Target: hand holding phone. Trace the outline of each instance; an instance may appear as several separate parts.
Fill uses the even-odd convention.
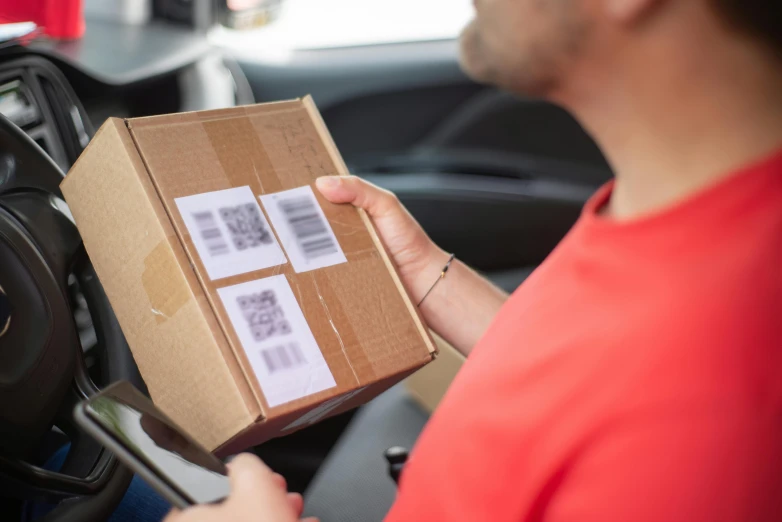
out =
[[[173,512],[166,521],[189,522],[221,522],[228,519],[237,522],[297,522],[303,509],[303,500],[300,494],[288,493],[284,478],[273,472],[254,455],[241,455],[231,464],[230,477],[225,465],[178,427],[147,398],[127,382],[118,382],[80,404],[75,413],[77,423],[152,487],[176,508],[188,510]],[[205,503],[207,510],[198,507],[190,508]]]
[[[226,501],[218,505],[196,506],[181,512],[173,512],[163,522],[318,522],[316,518],[300,519],[303,508],[303,500],[300,494],[287,493],[284,479],[270,470],[262,461],[253,455],[243,454],[230,462],[231,495]]]
[[[230,493],[230,486],[225,465],[180,429],[148,399],[127,382],[121,382],[111,386],[78,406],[75,415],[77,423],[89,434],[113,453],[174,506],[181,509],[195,504],[214,503],[222,500]]]

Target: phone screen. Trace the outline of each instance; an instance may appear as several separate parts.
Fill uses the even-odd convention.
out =
[[[226,467],[221,461],[179,431],[147,398],[129,387],[100,393],[86,404],[86,413],[101,426],[118,442],[172,488],[194,504],[217,502],[227,497],[230,490]]]

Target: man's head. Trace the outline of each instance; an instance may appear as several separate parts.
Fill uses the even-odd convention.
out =
[[[672,17],[689,18],[680,25],[680,36],[686,38],[686,25],[701,21],[722,27],[726,38],[732,38],[739,34],[755,39],[760,47],[764,46],[782,56],[782,9],[778,9],[777,0],[475,0],[477,16],[462,34],[462,66],[468,74],[478,81],[495,84],[512,91],[534,95],[547,96],[571,79],[573,70],[602,63],[619,48],[632,44],[634,36],[646,39],[653,38],[654,25],[662,20],[668,22]]]

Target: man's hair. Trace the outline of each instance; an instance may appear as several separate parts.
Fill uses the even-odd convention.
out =
[[[712,0],[715,7],[724,20],[736,29],[753,36],[765,44],[778,56],[782,56],[782,8],[779,4],[779,0]]]

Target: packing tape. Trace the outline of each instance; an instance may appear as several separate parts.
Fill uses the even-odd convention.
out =
[[[191,293],[186,280],[182,275],[174,253],[168,240],[161,240],[144,259],[144,270],[142,274],[142,284],[150,304],[150,311],[155,317],[156,323],[161,324],[171,317],[190,300]],[[165,284],[161,284],[159,274],[168,274]]]
[[[276,173],[269,157],[263,145],[256,134],[255,129],[248,118],[234,118],[228,119],[214,119],[201,121],[202,126],[212,145],[215,154],[222,168],[222,172],[232,188],[249,184],[247,179],[251,180],[250,187],[256,195],[281,191],[283,187]],[[231,142],[231,147],[222,146],[227,142]]]
[[[334,291],[328,278],[328,274],[322,271],[313,271],[302,274],[296,274],[296,277],[308,275],[311,279],[321,305],[328,321],[337,338],[346,362],[356,380],[356,384],[360,385],[375,379],[375,373],[370,361],[356,334],[349,317],[345,311],[342,301]],[[347,352],[350,346],[350,353]]]
[[[222,173],[232,188],[249,185],[255,195],[260,195],[278,192],[310,183],[319,175],[334,174],[328,167],[331,162],[326,150],[322,151],[323,160],[315,165],[309,164],[286,170],[286,176],[284,182],[260,139],[250,114],[245,118],[221,118],[212,113],[205,113],[200,123],[211,144],[222,169]],[[325,318],[327,329],[333,331],[345,363],[350,370],[357,385],[375,379],[375,372],[355,332],[341,300],[333,290],[326,274],[320,270],[302,273],[296,273],[279,265],[274,271],[273,275],[284,271],[298,299],[303,302],[302,288],[308,288],[310,300],[317,296],[317,302],[323,313],[318,315]],[[273,136],[281,136],[276,146],[284,146],[290,151],[305,150],[309,153],[298,156],[303,160],[308,159],[313,152],[311,143],[305,140],[312,135],[299,126],[309,119],[296,117],[296,113],[304,110],[299,108],[295,111],[285,110],[291,117],[288,121],[289,125],[281,123],[279,127],[272,129]],[[363,259],[377,253],[370,237],[356,244],[357,251],[353,253],[348,250],[344,254],[350,259]],[[332,227],[337,228],[342,224],[330,221]],[[222,146],[229,141],[232,147]],[[233,337],[229,335],[228,339],[234,343]]]

